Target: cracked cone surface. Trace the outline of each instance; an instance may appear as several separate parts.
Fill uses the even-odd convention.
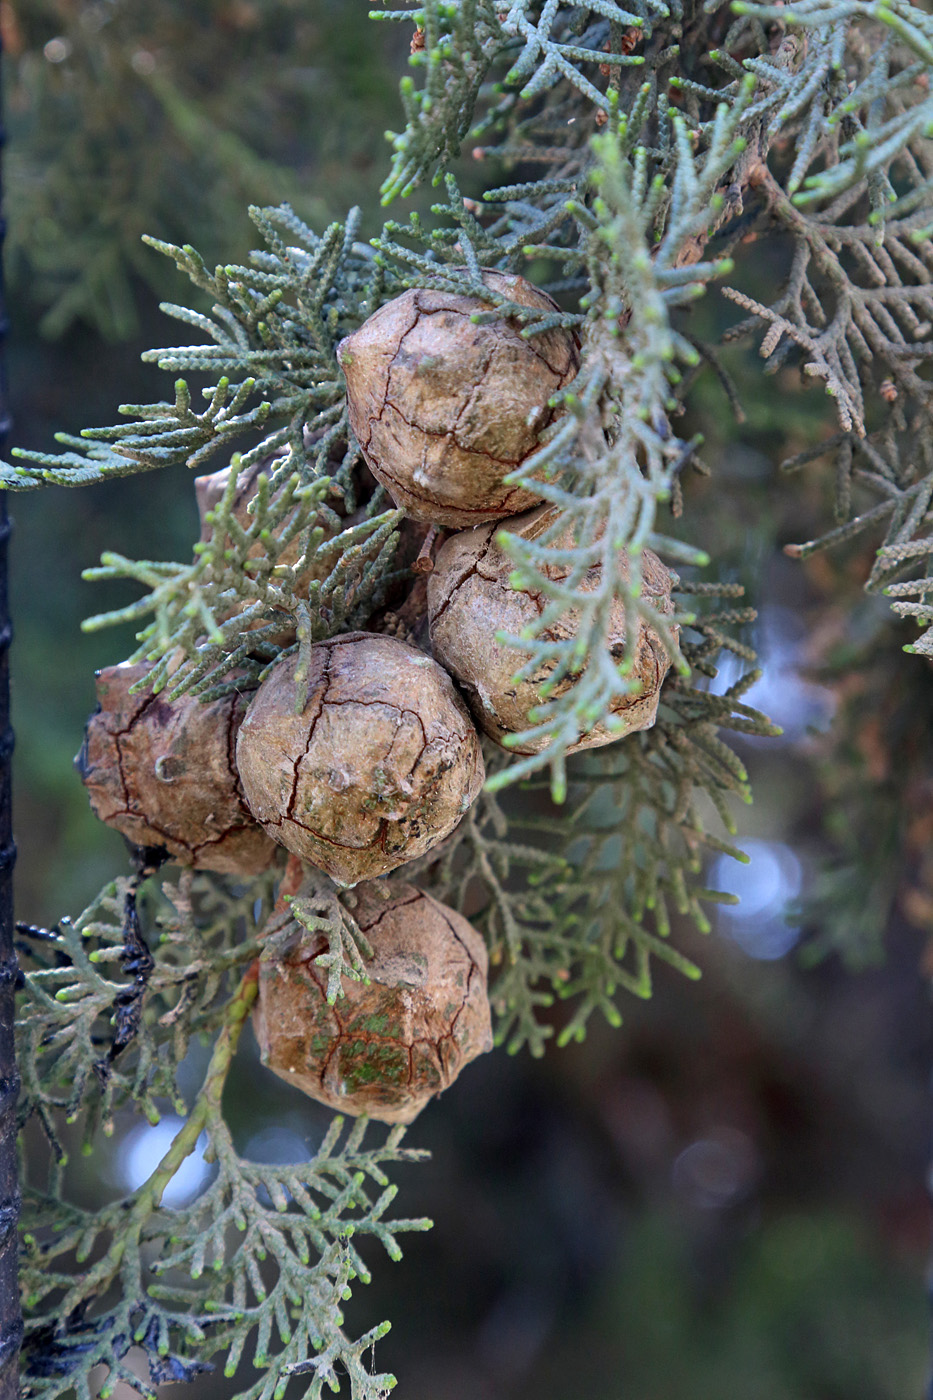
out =
[[[237,764],[251,811],[273,838],[345,886],[375,878],[428,851],[453,830],[478,793],[485,776],[479,739],[467,711],[442,667],[413,647],[382,634],[348,633],[311,647],[307,704],[295,714],[297,656],[287,657],[275,667],[255,695],[237,739]]]
[[[415,518],[456,529],[517,513],[537,502],[533,491],[503,483],[539,446],[539,434],[558,414],[547,407],[548,399],[575,377],[580,359],[574,334],[560,327],[524,340],[514,320],[474,325],[470,317],[491,307],[478,298],[414,288],[384,305],[338,347],[338,357],[346,376],[350,422],[371,470],[399,506]],[[521,277],[487,270],[483,275],[487,286],[514,302],[549,312],[558,308],[550,297]]]
[[[373,947],[374,956],[366,965],[369,984],[343,978],[343,995],[330,1007],[325,996],[327,973],[313,961],[327,946],[322,938],[293,958],[262,959],[254,1026],[264,1065],[311,1097],[339,1111],[392,1123],[410,1123],[430,1099],[448,1086],[471,1059],[492,1048],[490,1010],[486,992],[487,954],[482,938],[462,916],[414,886],[398,884],[389,891],[378,885],[362,884],[352,913]]]
[[[554,663],[541,666],[533,675],[515,683],[514,678],[523,661],[522,653],[495,640],[499,630],[516,637],[539,619],[548,600],[541,594],[513,588],[510,583],[515,561],[494,541],[499,525],[488,524],[454,535],[440,548],[427,587],[431,644],[435,657],[462,685],[476,722],[495,741],[533,727],[529,712],[542,703],[541,687],[554,669]],[[632,678],[641,686],[639,692],[618,696],[609,711],[622,725],[615,731],[602,722],[568,748],[567,753],[602,745],[655,724],[661,686],[670,666],[670,657],[657,631],[639,619]],[[673,614],[672,574],[651,550],[641,552],[642,594],[663,616]],[[512,533],[535,539],[554,519],[555,509],[543,506],[503,525]],[[626,652],[626,619],[623,601],[618,597],[611,603],[610,651],[619,662]],[[562,642],[574,636],[572,613],[542,634],[547,638]],[[578,584],[582,592],[596,592],[602,585],[602,568],[596,565]],[[554,582],[567,577],[568,565],[557,561],[543,565],[543,574]],[[518,755],[535,753],[548,741],[544,738],[508,749]],[[574,547],[572,527],[552,543],[556,551]],[[616,563],[621,578],[628,580],[628,557],[620,550]],[[560,695],[573,684],[573,677],[565,677],[548,698]]]
[[[149,674],[150,666],[125,664],[100,670],[97,677],[98,710],[88,721],[83,748],[75,760],[96,815],[139,847],[164,847],[171,859],[185,866],[235,875],[255,875],[268,868],[276,856],[276,846],[260,828],[246,804],[234,761],[236,733],[250,697],[233,694],[205,705],[187,693],[171,701],[145,690],[130,695],[130,688]]]

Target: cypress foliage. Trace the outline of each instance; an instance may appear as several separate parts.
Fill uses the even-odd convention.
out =
[[[551,668],[548,691],[515,744],[541,746],[518,760],[488,746],[486,790],[452,836],[404,871],[482,928],[490,949],[499,1043],[542,1053],[556,997],[571,1002],[559,1041],[581,1037],[594,1010],[618,1024],[623,993],[649,996],[655,959],[696,978],[699,968],[677,948],[678,916],[708,929],[704,856],[735,855],[735,799],[749,801],[748,776],[727,735],[776,732],[743,698],[759,673],[741,632],[753,616],[692,530],[690,476],[710,470],[678,425],[700,372],[716,372],[733,395],[715,351],[690,334],[690,306],[715,287],[746,313],[730,335],[759,335],[765,374],[792,363],[828,397],[824,439],[785,463],[788,473],[833,464],[836,513],[823,534],[788,551],[800,557],[868,533],[879,549],[865,586],[920,626],[906,650],[933,655],[933,428],[930,387],[933,202],[933,19],[907,0],[803,0],[795,5],[537,0],[431,0],[373,17],[410,26],[413,48],[383,201],[403,200],[429,178],[441,191],[430,213],[367,228],[359,211],[317,233],[288,203],[250,210],[260,241],[251,256],[210,269],[195,247],[150,239],[192,283],[194,305],[165,306],[200,342],[150,353],[175,384],[162,402],[121,406],[122,422],[62,440],[62,453],[20,453],[0,468],[4,489],[82,485],[174,464],[235,468],[191,564],[105,558],[92,575],[142,584],[144,597],[87,625],[139,619],[137,659],[156,663],[148,682],[169,696],[253,688],[289,649],[305,667],[312,643],[365,625],[417,630],[417,581],[400,514],[371,482],[349,425],[336,345],[387,300],[412,286],[484,298],[483,321],[518,323],[528,341],[559,324],[580,336],[581,370],[549,405],[561,412],[508,481],[528,485],[556,511],[544,536],[499,535],[515,561],[514,584],[543,598],[539,621],[512,638],[517,676]],[[204,874],[170,877],[148,868],[110,885],[76,921],[25,933],[34,965],[24,993],[24,1114],[42,1122],[54,1161],[26,1234],[27,1394],[87,1396],[94,1366],[150,1395],[161,1379],[188,1379],[218,1354],[231,1375],[245,1350],[261,1373],[242,1395],[280,1398],[294,1376],[316,1397],[326,1385],[362,1400],[385,1395],[395,1379],[368,1369],[368,1351],[387,1323],[353,1339],[343,1330],[341,1300],[369,1271],[356,1242],[372,1234],[396,1258],[399,1234],[428,1222],[392,1219],[391,1164],[416,1157],[395,1129],[374,1145],[362,1122],[348,1134],[338,1120],[310,1163],[261,1168],[237,1156],[221,1112],[222,1087],[256,988],[255,962],[281,871],[247,885]],[[131,1198],[91,1214],[62,1199],[61,1120],[81,1120],[88,1138],[123,1104],[154,1118],[167,1101],[188,1116],[162,1163]],[[609,643],[610,611],[623,606],[630,640],[644,621],[657,631],[673,662],[654,727],[582,756],[566,755],[636,683]],[[293,909],[281,937],[325,936],[330,984],[359,975],[366,953],[353,938],[352,897],[320,875],[313,910]],[[164,1189],[203,1131],[218,1172],[210,1188],[182,1213],[161,1206]],[[740,288],[748,245],[781,239],[792,248],[787,279],[761,296]],[[640,591],[639,557],[648,547],[677,569],[675,615],[662,616]],[[485,286],[483,270],[530,271],[558,309],[528,308]],[[211,1065],[192,1104],[181,1099],[175,1073],[193,1035],[213,1037]],[[466,198],[453,164],[466,143],[496,182]],[[238,469],[264,464],[248,526],[234,512]],[[748,668],[724,694],[712,686],[725,655]],[[150,1382],[133,1379],[125,1358],[135,1344],[150,1355]],[[547,574],[548,545],[570,530],[559,581]],[[539,794],[532,810],[515,785],[523,779]],[[624,579],[613,564],[623,548],[631,564]],[[187,378],[207,377],[199,405]]]

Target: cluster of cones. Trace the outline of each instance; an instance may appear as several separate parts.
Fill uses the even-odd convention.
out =
[[[543,598],[511,587],[512,562],[496,541],[498,525],[532,538],[548,530],[554,511],[504,479],[535,450],[553,411],[539,407],[572,380],[579,365],[576,339],[559,326],[529,340],[511,322],[473,323],[484,302],[440,292],[411,291],[385,305],[337,348],[347,381],[351,424],[372,472],[410,517],[453,532],[440,547],[428,578],[425,610],[430,652],[383,632],[349,632],[311,646],[308,672],[299,679],[294,651],[277,662],[257,690],[204,703],[186,694],[169,702],[144,687],[148,666],[117,665],[98,674],[99,711],[91,718],[78,764],[96,814],[138,846],[161,848],[179,864],[246,878],[270,868],[282,846],[293,855],[289,870],[312,867],[349,889],[355,922],[372,949],[365,982],[344,978],[342,996],[331,1006],[318,963],[324,942],[263,964],[255,1023],[266,1064],[310,1095],[343,1111],[406,1123],[491,1041],[484,942],[461,916],[411,885],[385,884],[382,877],[428,852],[453,831],[480,791],[485,775],[478,728],[497,742],[525,730],[550,670],[515,682],[520,656],[496,634],[518,635],[542,614]],[[640,623],[634,675],[641,688],[619,700],[612,730],[603,723],[581,738],[577,748],[601,744],[653,724],[669,657],[657,633]],[[647,551],[641,562],[642,583],[659,612],[671,613],[671,575]],[[520,278],[488,272],[486,283],[515,303],[554,309],[549,297]],[[547,540],[556,557],[544,572],[556,581],[566,576],[570,536]],[[610,639],[622,655],[626,643],[624,609],[617,605]],[[246,476],[236,509],[246,511],[257,480]],[[197,483],[201,507],[218,494],[210,477]],[[584,590],[601,587],[599,566],[578,585]],[[620,550],[616,564],[624,577],[629,563]]]

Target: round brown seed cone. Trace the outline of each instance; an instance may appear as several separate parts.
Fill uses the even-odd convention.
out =
[[[446,1089],[469,1061],[492,1047],[490,1011],[486,990],[487,956],[482,938],[462,916],[412,885],[395,885],[390,892],[377,884],[359,885],[353,915],[372,946],[374,955],[366,966],[369,984],[343,979],[343,994],[331,1007],[325,997],[327,974],[313,960],[327,947],[323,938],[291,959],[262,959],[254,1026],[264,1065],[311,1097],[343,1113],[364,1114],[387,1123],[410,1123],[434,1095]]]
[[[345,886],[382,875],[429,850],[456,826],[482,786],[484,769],[477,733],[448,676],[434,661],[412,647],[385,635],[349,633],[312,646],[307,701],[300,713],[295,713],[297,656],[287,657],[274,668],[255,695],[237,739],[237,764],[250,809],[274,838]]]
[[[496,741],[533,727],[528,713],[542,702],[541,687],[555,667],[545,664],[534,675],[516,684],[512,680],[524,661],[522,653],[495,640],[499,630],[515,636],[541,616],[546,600],[537,592],[513,590],[509,582],[515,563],[494,541],[499,525],[487,524],[448,538],[439,552],[427,585],[431,643],[434,656],[464,687],[472,713],[480,727]],[[568,752],[605,744],[655,723],[661,686],[671,661],[658,632],[640,621],[633,676],[641,685],[640,693],[620,696],[610,710],[624,725],[614,732],[603,722],[581,738]],[[672,575],[652,551],[645,549],[641,556],[643,594],[661,614],[672,614]],[[503,524],[510,532],[534,538],[554,519],[554,507],[542,507]],[[613,603],[609,636],[611,653],[621,661],[626,649],[625,611],[621,600]],[[601,567],[597,566],[579,584],[582,591],[595,591],[601,584]],[[546,576],[555,581],[565,578],[570,570],[562,561],[545,565]],[[545,635],[561,641],[573,635],[573,627],[562,623],[549,628]],[[509,750],[518,754],[537,753],[546,741],[542,739]],[[573,530],[568,530],[552,545],[557,550],[573,548]],[[628,578],[628,558],[622,551],[617,556],[620,577]],[[568,677],[553,690],[549,699],[566,691],[573,682]]]
[[[276,846],[262,830],[247,807],[234,762],[236,732],[250,697],[233,694],[205,705],[188,694],[171,701],[145,690],[130,695],[130,688],[149,673],[151,666],[125,664],[101,670],[97,676],[98,711],[89,718],[82,750],[75,760],[96,815],[138,846],[164,848],[171,859],[183,865],[230,874],[255,875],[268,868],[276,856]]]
[[[399,506],[415,518],[457,529],[516,513],[537,501],[533,491],[504,484],[504,479],[537,449],[540,432],[556,417],[546,402],[575,377],[580,362],[576,337],[560,327],[523,340],[518,325],[507,320],[475,326],[469,317],[490,307],[481,299],[415,288],[383,306],[337,348],[346,379],[350,422],[371,470]],[[546,310],[557,309],[550,297],[521,277],[488,270],[483,275],[487,286],[519,304]]]

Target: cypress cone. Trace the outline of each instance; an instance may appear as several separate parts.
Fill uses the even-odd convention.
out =
[[[538,592],[513,588],[511,581],[515,563],[494,539],[500,526],[488,524],[452,535],[441,547],[426,585],[432,654],[461,684],[476,722],[496,742],[534,726],[529,713],[545,699],[541,689],[557,664],[546,662],[532,675],[515,683],[515,674],[522,666],[522,653],[496,640],[497,632],[518,636],[542,615],[547,599]],[[634,731],[649,728],[655,723],[661,685],[670,665],[670,657],[658,632],[640,619],[632,675],[640,689],[617,698],[609,709],[619,727],[615,728],[601,722],[569,748],[569,752],[605,744]],[[672,614],[672,575],[653,552],[645,548],[641,553],[642,595],[662,614]],[[544,506],[503,524],[512,533],[535,539],[555,519],[555,508]],[[626,617],[621,598],[611,605],[610,652],[621,662],[626,652]],[[565,641],[576,635],[572,612],[543,634],[554,641]],[[602,567],[597,565],[578,583],[582,592],[597,591],[602,583]],[[567,577],[569,566],[558,559],[543,566],[544,576],[556,582]],[[508,748],[519,755],[537,752],[546,742],[544,738]],[[549,546],[564,551],[574,546],[572,529],[566,530]],[[629,577],[629,560],[621,550],[616,555],[616,566],[623,581]],[[565,677],[550,694],[551,699],[573,685],[573,677]]]
[[[98,709],[89,719],[82,748],[75,761],[96,815],[139,847],[163,848],[171,859],[183,865],[235,875],[256,875],[269,867],[276,855],[276,846],[255,821],[245,801],[234,760],[236,734],[250,697],[234,693],[205,705],[188,693],[170,701],[145,689],[131,695],[131,687],[148,675],[151,666],[123,664],[97,672]]]
[[[353,916],[374,949],[366,967],[368,982],[343,979],[343,995],[331,1006],[326,999],[327,974],[314,961],[327,947],[323,937],[293,956],[262,959],[254,1026],[264,1065],[314,1099],[344,1113],[368,1116],[387,1123],[408,1123],[458,1076],[465,1063],[492,1048],[490,1010],[486,992],[487,954],[482,938],[462,916],[411,884],[388,887],[364,882],[356,889]]]
[[[482,787],[484,769],[478,735],[447,674],[429,657],[399,640],[378,634],[348,633],[311,646],[306,703],[296,712],[298,656],[290,655],[276,665],[255,695],[238,736],[236,761],[250,809],[273,838],[344,885],[378,877],[426,852],[453,830]]]
[[[491,307],[480,298],[414,288],[384,305],[338,346],[338,357],[346,378],[350,423],[371,469],[398,506],[416,519],[458,529],[514,514],[537,502],[533,489],[506,485],[504,479],[538,449],[540,433],[557,415],[547,401],[575,377],[579,364],[578,340],[570,331],[557,327],[525,340],[515,320],[474,324],[470,317]],[[538,310],[558,310],[551,297],[521,277],[488,270],[482,275],[487,286],[514,302]]]

